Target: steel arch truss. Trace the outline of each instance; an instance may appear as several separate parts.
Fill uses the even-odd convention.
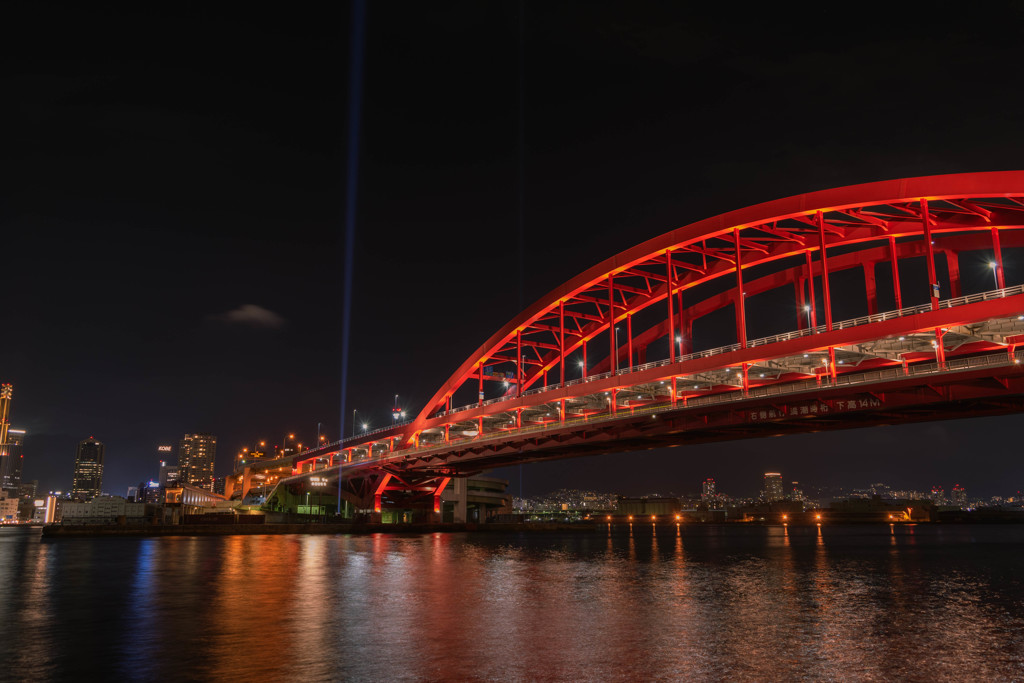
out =
[[[903,309],[899,273],[900,260],[916,256],[926,256],[929,284],[937,283],[935,255],[954,250],[989,249],[993,254],[998,290],[1005,287],[1000,236],[1016,245],[1021,239],[1014,231],[1024,225],[1024,172],[998,172],[904,179],[836,189],[779,200],[718,216],[675,230],[620,253],[567,282],[523,312],[482,345],[442,386],[415,420],[403,430],[404,446],[419,445],[419,435],[443,423],[446,437],[453,423],[453,397],[474,388],[476,400],[462,409],[493,405],[500,414],[502,401],[557,387],[572,386],[582,376],[614,375],[647,361],[647,348],[659,341],[671,364],[691,354],[693,320],[728,305],[734,309],[736,347],[748,347],[745,298],[786,284],[797,287],[798,307],[808,309],[807,320],[796,314],[795,328],[828,331],[833,327],[829,273],[889,259],[894,273],[896,308]],[[877,309],[874,276],[865,274],[869,307]],[[485,385],[500,381],[500,396],[485,400]],[[521,413],[509,413],[510,427],[522,428]],[[637,316],[656,308],[661,312],[640,325]],[[706,296],[699,287],[717,282],[719,292]],[[726,377],[719,371],[696,381],[719,382]],[[824,301],[816,302],[815,286],[805,287],[817,277]],[[954,291],[960,286],[952,265],[949,274]],[[939,291],[932,290],[931,306],[938,308]]]

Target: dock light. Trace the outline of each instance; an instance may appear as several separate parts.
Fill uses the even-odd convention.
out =
[[[605,518],[609,521],[611,520],[611,516],[609,515]]]
[[[820,521],[822,517],[821,514],[816,514],[815,517],[816,520],[819,521]]]
[[[787,521],[788,519],[788,515],[784,515],[786,514],[782,515],[782,519],[783,521]]]
[[[680,521],[681,519],[681,515],[677,514],[675,517],[676,521]]]
[[[656,517],[655,515],[651,515],[651,520],[653,523],[656,519]]]
[[[629,521],[633,521],[633,516],[631,515],[629,515],[628,518]]]

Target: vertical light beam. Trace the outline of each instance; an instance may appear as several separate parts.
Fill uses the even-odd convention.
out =
[[[348,366],[351,332],[351,312],[354,260],[354,238],[356,225],[356,203],[358,183],[358,166],[364,67],[365,0],[353,0],[351,8],[348,120],[348,130],[344,250],[341,368],[340,434],[345,435],[345,421],[347,409]],[[345,463],[341,463],[338,470],[337,514],[341,515],[342,472]]]

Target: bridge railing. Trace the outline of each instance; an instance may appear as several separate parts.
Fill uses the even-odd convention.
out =
[[[481,443],[504,440],[508,437],[585,424],[596,424],[650,414],[654,417],[663,412],[696,410],[700,408],[752,399],[812,392],[818,389],[861,384],[871,384],[886,380],[967,370],[984,367],[1014,365],[1024,362],[1024,348],[1015,352],[1012,360],[1006,352],[1001,352],[948,361],[943,369],[936,361],[912,366],[876,369],[858,373],[840,376],[833,382],[826,376],[821,378],[820,385],[816,378],[752,388],[745,393],[740,390],[690,398],[682,405],[665,401],[636,408],[621,408],[617,412],[605,411],[590,416],[567,419],[563,422],[540,424],[481,435],[454,438],[445,443],[433,443],[399,451],[387,457],[373,459],[382,461],[401,460],[419,456],[429,451],[444,450],[452,446],[470,442]],[[355,462],[364,462],[365,458]]]
[[[677,362],[685,362],[733,352],[742,349],[741,344],[735,343],[677,357],[675,361],[668,358],[618,369],[617,374],[624,375],[664,366]],[[923,313],[931,310],[931,304],[921,304],[846,320],[833,322],[833,329],[840,330]],[[1012,296],[1024,293],[1024,285],[1018,285],[939,301],[939,308],[944,309]],[[826,325],[817,326],[749,340],[747,344],[748,348],[778,343],[826,332]],[[438,417],[512,400],[519,397],[512,395],[503,395],[481,402],[473,403],[437,413]],[[574,386],[611,377],[615,373],[605,372],[565,381],[564,387]],[[524,391],[521,396],[534,395],[561,388],[557,383]],[[392,428],[389,427],[362,434],[358,438]]]

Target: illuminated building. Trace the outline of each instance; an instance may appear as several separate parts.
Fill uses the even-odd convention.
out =
[[[703,483],[702,488],[702,498],[706,501],[715,498],[716,488],[715,480],[711,478],[707,478]]]
[[[102,486],[104,451],[104,444],[91,437],[79,443],[76,456],[71,494],[72,498],[90,500],[100,495]]]
[[[764,489],[763,493],[764,497],[767,502],[773,502],[780,501],[785,499],[784,489],[781,474],[769,472],[764,474]]]
[[[951,495],[951,501],[953,505],[963,508],[967,508],[968,504],[966,492],[965,488],[958,484],[953,487]]]
[[[931,490],[930,496],[930,500],[937,505],[945,505],[947,501],[943,488],[939,486],[933,486]]]
[[[214,485],[214,465],[216,453],[216,437],[208,433],[198,433],[194,434],[186,434],[180,442],[178,463],[181,482],[199,488],[212,492]]]
[[[18,498],[6,490],[0,492],[0,524],[5,524],[16,523],[19,517],[18,508]]]
[[[119,496],[101,496],[94,498],[88,502],[63,502],[60,507],[61,524],[94,524],[109,525],[117,523],[119,518],[123,518],[127,524],[141,524],[145,515],[145,503],[130,502]]]

